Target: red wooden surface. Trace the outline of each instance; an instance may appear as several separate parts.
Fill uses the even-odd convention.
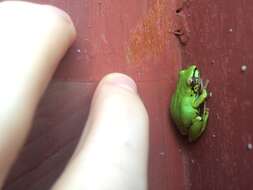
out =
[[[253,141],[253,130],[252,126],[253,120],[252,114],[253,108],[253,90],[252,86],[253,76],[253,56],[252,52],[253,48],[253,39],[251,34],[253,33],[253,20],[251,19],[253,12],[253,2],[249,0],[235,1],[237,0],[223,0],[219,1],[205,0],[189,1],[189,6],[185,7],[184,11],[189,28],[189,34],[190,38],[189,42],[184,49],[184,65],[195,63],[200,67],[206,78],[210,79],[210,91],[214,92],[208,103],[211,112],[208,129],[201,140],[195,145],[184,147],[189,160],[188,172],[190,189],[199,190],[205,189],[210,190],[226,190],[253,189],[252,177],[253,175],[253,151],[247,148]],[[248,69],[244,72],[241,71],[241,65],[246,65]]]
[[[137,82],[141,96],[148,110],[151,124],[150,129],[151,134],[150,141],[149,190],[184,189],[185,184],[184,175],[183,154],[175,136],[175,130],[170,125],[168,114],[168,106],[171,94],[174,87],[181,61],[181,55],[180,46],[177,39],[171,32],[178,26],[175,18],[176,4],[169,0],[137,0],[49,0],[37,0],[32,2],[49,3],[55,5],[67,11],[72,17],[77,28],[78,38],[61,63],[39,106],[34,122],[34,126],[27,142],[5,185],[5,190],[47,190],[63,170],[75,147],[86,120],[92,95],[98,81],[106,74],[112,72],[123,72],[133,77]]]
[[[253,88],[249,86],[253,78],[252,68],[253,56],[252,52],[253,46],[252,40],[253,22],[251,18],[253,10],[253,3],[249,0],[224,0],[220,1],[202,0],[190,0],[186,1],[176,0],[42,0],[35,0],[37,2],[54,4],[70,13],[77,28],[78,38],[61,63],[39,106],[34,122],[34,127],[28,140],[18,160],[13,169],[4,189],[13,190],[49,189],[53,182],[60,174],[71,155],[77,142],[86,120],[92,95],[98,81],[106,74],[112,72],[123,72],[130,75],[137,81],[140,93],[148,110],[151,122],[150,135],[149,190],[187,189],[200,190],[204,189],[221,190],[253,189],[251,181],[253,164],[253,150],[246,149],[248,145],[252,143],[253,124],[252,111]],[[211,111],[208,128],[201,139],[197,143],[189,144],[177,133],[168,116],[168,107],[172,91],[175,87],[177,76],[177,71],[182,67],[193,63],[197,64],[200,68],[204,78],[210,79],[210,90],[213,94],[208,103]],[[179,29],[185,34],[177,39],[172,32]],[[248,65],[246,72],[241,72],[241,65]],[[177,9],[180,15],[175,15]]]

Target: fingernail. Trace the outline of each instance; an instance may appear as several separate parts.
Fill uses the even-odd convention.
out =
[[[44,6],[49,8],[57,14],[63,18],[68,22],[71,24],[72,24],[72,21],[68,13],[67,13],[61,9],[57,7],[50,5],[44,5]]]
[[[108,75],[103,79],[105,80],[111,84],[122,88],[136,92],[137,92],[137,86],[133,79],[128,76],[124,74],[118,73],[113,73]]]

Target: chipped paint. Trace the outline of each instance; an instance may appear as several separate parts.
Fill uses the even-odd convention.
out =
[[[131,32],[129,42],[129,46],[127,49],[127,58],[128,62],[132,62],[137,63],[145,59],[160,56],[164,51],[167,43],[169,39],[169,35],[172,30],[172,24],[171,19],[168,13],[168,5],[167,0],[157,0],[153,6],[148,12],[148,13],[141,22],[137,25],[135,29]]]

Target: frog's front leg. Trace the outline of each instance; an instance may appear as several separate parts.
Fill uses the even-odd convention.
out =
[[[205,89],[203,89],[202,92],[198,98],[194,100],[196,101],[193,102],[193,107],[195,108],[199,108],[200,105],[206,100],[207,96],[207,90]]]
[[[206,127],[208,119],[209,113],[208,107],[207,109],[206,107],[203,114],[201,118],[201,116],[197,116],[197,117],[193,119],[192,124],[192,125],[189,129],[189,135],[188,133],[189,141],[191,142],[197,140],[201,135],[204,131]]]

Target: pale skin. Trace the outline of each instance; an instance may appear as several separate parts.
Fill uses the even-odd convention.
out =
[[[11,167],[24,143],[32,126],[34,113],[41,97],[60,61],[75,39],[76,35],[76,30],[68,14],[57,8],[51,6],[12,1],[0,3],[0,79],[0,85],[1,89],[0,98],[0,188],[2,187]],[[126,75],[115,73],[104,77],[99,84],[94,95],[90,112],[84,131],[77,147],[71,159],[62,174],[51,189],[56,190],[81,190],[85,189],[102,190],[143,190],[147,189],[148,135],[148,116],[145,108],[137,92],[137,88],[134,81]]]

